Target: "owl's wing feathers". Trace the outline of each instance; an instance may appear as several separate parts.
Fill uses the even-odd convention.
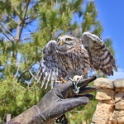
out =
[[[42,79],[41,86],[41,88],[44,87],[45,84],[45,90],[48,86],[49,82],[51,82],[51,88],[53,88],[55,80],[56,82],[59,77],[64,77],[66,74],[63,70],[61,66],[59,64],[57,60],[56,50],[56,46],[57,42],[53,40],[52,40],[48,42],[43,50],[43,56],[41,61],[40,64],[39,70],[36,76],[38,80],[39,83],[40,79]]]
[[[84,32],[81,39],[84,46],[87,50],[89,54],[90,58],[91,65],[94,69],[99,70],[100,70],[105,74],[111,76],[109,75],[113,75],[113,70],[117,71],[117,69],[114,58],[113,57],[113,56],[106,46],[104,42],[97,36],[88,32]]]

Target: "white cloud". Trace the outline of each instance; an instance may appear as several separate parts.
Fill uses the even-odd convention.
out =
[[[121,79],[124,78],[124,69],[118,68],[118,71],[116,73],[115,70],[113,76],[109,76],[108,78],[113,80],[117,79]]]

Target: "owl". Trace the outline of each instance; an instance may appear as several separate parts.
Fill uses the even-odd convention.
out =
[[[44,48],[42,54],[42,58],[41,60],[39,69],[36,76],[37,82],[39,82],[41,78],[42,79],[41,86],[47,88],[50,83],[51,87],[52,89],[54,85],[54,84],[62,79],[66,79],[68,77],[72,78],[76,75],[81,75],[79,76],[85,77],[90,69],[99,70],[108,76],[113,75],[113,70],[117,71],[117,67],[116,66],[115,61],[112,55],[108,49],[103,41],[97,36],[96,35],[89,32],[85,32],[81,35],[83,36],[79,39],[73,36],[65,35],[59,36],[57,40],[58,41],[53,40],[49,41]]]

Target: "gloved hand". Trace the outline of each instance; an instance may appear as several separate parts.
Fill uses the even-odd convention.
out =
[[[8,124],[13,124],[17,123],[24,124],[51,124],[56,118],[60,117],[60,116],[68,111],[73,109],[78,106],[83,105],[85,105],[90,101],[88,100],[94,97],[90,94],[89,93],[96,90],[96,88],[94,87],[90,87],[86,85],[97,78],[94,75],[92,78],[88,79],[81,79],[78,84],[78,88],[79,86],[80,88],[79,94],[75,94],[73,91],[73,85],[72,81],[69,80],[68,82],[64,84],[54,88],[49,91],[41,100],[37,105],[35,105],[23,113],[11,120]]]

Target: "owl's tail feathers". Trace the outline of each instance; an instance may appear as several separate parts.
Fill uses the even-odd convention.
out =
[[[34,80],[36,80],[36,83],[39,83],[40,82],[41,83],[41,88],[45,87],[46,90],[48,88],[49,82],[51,82],[51,90],[54,87],[55,80],[56,78],[54,79],[54,77],[55,75],[54,72],[51,71],[48,73],[45,68],[43,70],[42,68],[39,68],[38,72],[37,72],[36,76],[32,74],[32,72],[29,70],[29,71],[31,75],[34,78]],[[42,79],[42,80],[41,80]],[[41,81],[41,82],[40,81]]]
[[[31,75],[37,82],[35,83],[39,83],[39,82],[42,77],[43,73],[41,65],[40,65],[39,69],[36,75],[36,77],[29,69],[29,71]]]
[[[60,78],[59,82],[58,79],[58,68],[56,69],[57,68],[53,69],[50,69],[45,66],[43,68],[42,64],[39,68],[38,72],[37,72],[36,76],[33,75],[31,71],[30,72],[30,73],[34,79],[35,81],[36,79],[36,83],[41,83],[41,88],[45,87],[43,88],[47,89],[48,87],[49,85],[51,88],[51,89],[55,86],[57,86],[61,84],[66,82],[67,81],[62,78]]]
[[[51,73],[48,73],[46,72],[44,77],[41,83],[41,88],[43,88],[45,84],[45,89],[47,89],[47,88],[52,76],[52,71],[49,72]]]

